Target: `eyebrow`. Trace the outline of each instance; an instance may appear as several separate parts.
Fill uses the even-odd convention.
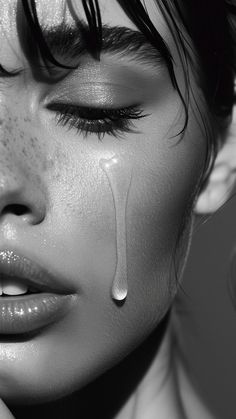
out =
[[[152,45],[141,32],[126,27],[103,25],[102,28],[102,38],[101,53],[106,53],[119,56],[117,57],[126,57],[130,60],[134,60],[138,63],[156,68],[165,63],[166,61],[162,50],[156,46]],[[41,26],[42,34],[47,45],[53,55],[60,58],[77,59],[82,56],[91,51],[91,47],[89,41],[89,29],[80,23],[72,27],[63,23],[54,27]],[[165,53],[169,55],[169,51],[167,47]]]

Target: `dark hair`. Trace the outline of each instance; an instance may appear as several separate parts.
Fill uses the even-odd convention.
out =
[[[155,0],[158,6],[170,28],[180,55],[185,74],[185,79],[187,90],[185,101],[186,120],[183,130],[186,128],[188,119],[189,97],[191,86],[189,82],[189,64],[194,71],[196,65],[193,61],[191,54],[194,54],[197,61],[199,70],[197,74],[211,118],[214,122],[214,128],[223,128],[231,115],[234,98],[235,52],[234,27],[232,17],[236,12],[236,7],[224,0],[171,0]],[[139,0],[117,0],[137,27],[145,34],[153,45],[158,41],[158,34]],[[198,112],[205,128],[207,141],[207,149],[204,172],[201,181],[201,189],[205,186],[218,150],[221,145],[220,141],[222,137],[217,134],[215,129],[211,133],[211,125],[205,116]],[[167,56],[168,68],[173,85],[179,91],[174,73],[173,64]],[[193,47],[192,49],[186,34],[191,40]]]

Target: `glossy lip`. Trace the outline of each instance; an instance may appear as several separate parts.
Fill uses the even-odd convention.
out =
[[[37,263],[26,257],[20,254],[8,249],[0,250],[0,283],[2,277],[6,282],[9,277],[14,277],[14,282],[17,281],[22,284],[26,285],[29,288],[34,288],[41,292],[45,292],[63,294],[72,294],[77,291],[73,288],[68,286],[68,283],[65,287],[65,279],[57,275],[53,274],[46,269],[41,266]]]
[[[0,297],[0,341],[1,339],[1,335],[19,335],[27,333],[36,332],[47,326],[57,322],[67,314],[75,305],[77,301],[77,295],[61,295],[53,293],[39,293],[31,295],[11,297]]]
[[[26,333],[36,333],[50,324],[55,323],[66,315],[76,304],[78,295],[74,289],[65,287],[65,278],[54,275],[37,263],[26,257],[8,249],[0,250],[0,284],[2,278],[5,283],[14,277],[14,282],[18,282],[36,290],[36,293],[23,295],[4,296],[0,296],[0,336],[12,335],[19,336]]]

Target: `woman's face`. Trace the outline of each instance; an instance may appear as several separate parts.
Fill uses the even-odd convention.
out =
[[[32,63],[33,49],[25,55],[22,45],[22,27],[24,19],[12,0],[0,0],[0,62],[7,70],[23,69],[14,78],[0,77],[0,177],[1,181],[0,204],[0,250],[8,249],[27,257],[49,270],[77,295],[75,304],[61,319],[22,342],[0,342],[0,393],[4,400],[25,403],[54,399],[78,389],[114,365],[141,343],[157,325],[170,306],[176,291],[176,279],[173,264],[176,243],[190,199],[197,184],[203,167],[205,155],[205,138],[192,112],[183,139],[175,135],[182,129],[185,117],[178,93],[174,90],[163,58],[147,44],[142,46],[142,53],[137,57],[138,49],[118,45],[123,29],[113,44],[113,53],[106,47],[99,62],[86,53],[75,59],[81,63],[75,71],[61,71],[58,81],[46,79],[43,69],[35,68]],[[38,0],[37,4],[39,20],[51,34],[61,30],[63,22],[73,26],[75,14],[84,19],[84,13],[80,1],[75,1],[76,13],[66,8],[63,0],[52,1]],[[166,23],[153,2],[148,2],[153,22],[170,49],[176,64],[175,70],[180,89],[184,90],[183,73],[176,47]],[[115,0],[100,0],[103,24],[137,30]],[[117,265],[122,276],[127,269],[128,294],[123,303],[119,303],[110,295]],[[189,222],[184,237],[179,246],[177,265],[182,268],[187,251],[191,227]],[[63,49],[59,43],[55,55],[60,62],[68,62],[70,53],[68,45]],[[102,111],[80,110],[86,108],[112,109],[113,114],[98,114]],[[105,170],[104,159],[116,159],[116,166]],[[16,213],[12,204],[24,204],[23,213]],[[196,82],[192,80],[193,91],[197,99],[199,93]],[[49,42],[52,49],[57,46],[52,34]],[[67,115],[59,115],[63,106],[67,108]],[[78,112],[73,117],[68,109]],[[115,110],[127,108],[123,114]],[[99,136],[94,130],[104,132]]]

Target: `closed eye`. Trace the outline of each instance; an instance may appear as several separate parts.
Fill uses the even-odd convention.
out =
[[[148,116],[143,111],[139,105],[136,105],[123,108],[100,108],[79,106],[75,104],[55,103],[47,104],[47,109],[56,113],[56,123],[70,129],[75,129],[78,134],[82,134],[85,139],[92,133],[97,135],[99,140],[102,140],[105,134],[118,138],[122,137],[122,133],[133,132],[137,132],[134,120],[135,121]]]

